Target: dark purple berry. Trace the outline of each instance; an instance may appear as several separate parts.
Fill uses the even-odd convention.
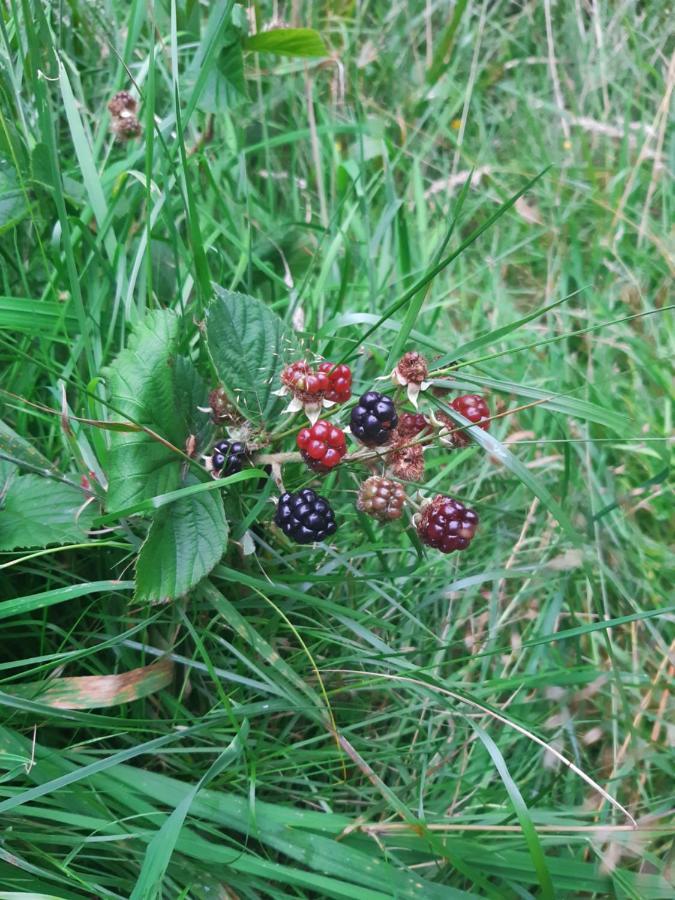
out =
[[[335,532],[337,528],[334,513],[327,501],[310,489],[304,489],[295,493],[284,493],[279,500],[275,517],[275,524],[290,538],[299,544],[307,544],[317,541],[321,541]]]
[[[466,549],[474,536],[479,522],[478,516],[474,510],[466,507],[459,501],[443,495],[438,495],[423,508],[417,526],[418,534],[423,543],[444,553]]]
[[[243,442],[226,440],[222,440],[216,444],[213,450],[211,458],[212,469],[221,477],[226,477],[241,471],[246,457],[246,446]]]
[[[355,438],[368,446],[375,446],[385,444],[390,440],[392,432],[398,422],[398,418],[393,401],[388,397],[375,391],[368,391],[361,396],[357,405],[352,409],[350,425],[351,431]]]

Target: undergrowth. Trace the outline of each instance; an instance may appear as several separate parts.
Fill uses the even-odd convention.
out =
[[[673,345],[669,104],[675,78],[667,5],[635,3],[261,3],[247,10],[230,2],[8,2],[0,20],[0,810],[0,897],[523,897],[672,897],[672,731],[673,623],[669,474]],[[410,507],[400,521],[380,525],[354,503],[362,480],[385,465],[350,452],[335,470],[320,476],[304,467],[294,443],[304,419],[276,396],[283,364],[302,358],[350,363],[354,401],[325,415],[345,426],[358,395],[375,387],[413,410],[385,377],[409,349],[425,354],[431,373],[419,406],[436,417],[458,393],[486,395],[492,420],[453,450],[427,435],[424,477],[408,485]],[[439,493],[475,508],[481,523],[468,549],[446,556],[422,545],[414,526],[414,508]],[[294,491],[311,485],[331,502],[339,528],[321,544],[293,545],[272,522],[281,486]],[[226,432],[204,409],[219,383],[254,427],[255,445],[240,472],[213,480],[203,457]],[[122,89],[133,99],[109,110],[108,103]]]

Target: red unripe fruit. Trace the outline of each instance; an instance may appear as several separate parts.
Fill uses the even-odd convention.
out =
[[[463,395],[453,400],[451,404],[452,408],[474,424],[478,425],[482,430],[489,431],[489,423],[490,413],[489,408],[484,398],[479,395]],[[471,439],[468,433],[460,431],[455,431],[452,436],[453,443],[458,447],[464,447],[470,445]]]
[[[310,428],[303,429],[298,433],[296,441],[304,459],[313,470],[324,473],[335,467],[346,453],[346,439],[343,431],[325,420],[319,420]]]
[[[324,374],[329,380],[329,385],[326,395],[327,399],[337,403],[342,403],[348,401],[351,395],[351,389],[352,375],[349,366],[343,364],[336,366],[329,362],[322,362],[319,367],[319,371]]]
[[[417,526],[417,531],[422,542],[445,553],[466,549],[471,541],[477,529],[479,522],[478,516],[475,511],[466,507],[461,502],[446,496],[438,495],[422,509]]]
[[[420,413],[416,413],[405,412],[400,415],[399,419],[399,423],[396,430],[397,437],[404,438],[411,438],[421,433],[429,428],[429,423],[426,417]]]

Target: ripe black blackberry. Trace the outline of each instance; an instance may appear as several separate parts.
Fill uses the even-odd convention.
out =
[[[288,537],[300,544],[307,544],[317,541],[321,541],[335,532],[337,527],[333,510],[327,500],[317,495],[312,489],[304,489],[296,493],[283,493],[279,500],[274,521]]]
[[[423,508],[417,523],[417,529],[419,536],[423,543],[444,553],[466,549],[474,536],[479,522],[478,516],[474,510],[466,507],[456,499],[441,495],[437,495],[434,499]]]
[[[376,391],[368,391],[361,396],[357,405],[352,409],[350,425],[351,431],[355,438],[367,446],[376,446],[386,444],[390,440],[392,432],[398,423],[398,418],[393,401],[388,397]]]
[[[242,442],[238,441],[222,440],[215,445],[211,457],[211,466],[213,471],[217,473],[219,477],[226,477],[232,475],[241,471],[246,457],[246,445]]]

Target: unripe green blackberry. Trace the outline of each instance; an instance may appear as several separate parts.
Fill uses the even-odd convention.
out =
[[[357,500],[357,509],[383,522],[390,521],[400,518],[406,498],[405,490],[401,484],[395,481],[377,476],[371,476],[361,484]]]

